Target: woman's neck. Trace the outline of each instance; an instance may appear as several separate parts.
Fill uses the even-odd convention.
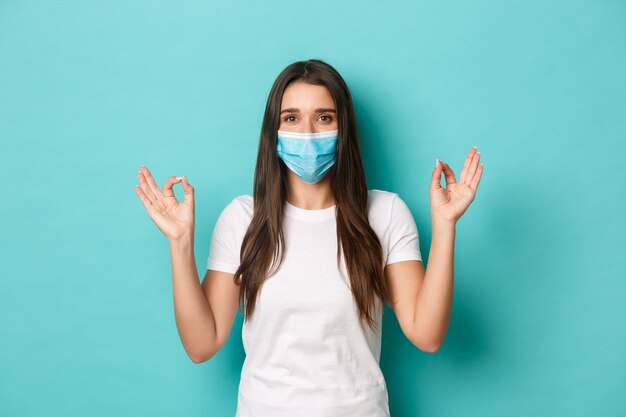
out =
[[[330,185],[329,177],[327,176],[315,184],[309,184],[303,181],[294,173],[290,171],[288,173],[288,180],[287,201],[294,206],[305,209],[314,210],[329,208],[336,204]]]

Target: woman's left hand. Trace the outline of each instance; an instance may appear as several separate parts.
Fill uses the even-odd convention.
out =
[[[431,210],[431,215],[434,220],[439,220],[448,221],[454,223],[460,218],[474,199],[476,192],[483,170],[482,164],[479,164],[480,156],[476,148],[472,147],[468,153],[464,164],[460,174],[460,179],[457,184],[453,171],[446,162],[438,161],[432,175],[430,190]],[[442,171],[445,176],[446,188],[441,187],[441,177]]]

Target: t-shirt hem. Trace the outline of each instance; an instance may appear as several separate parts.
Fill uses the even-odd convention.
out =
[[[394,263],[411,260],[415,260],[422,261],[422,258],[420,253],[413,251],[410,252],[402,253],[395,254],[387,259],[386,264],[387,265]]]
[[[306,404],[306,415],[312,415],[330,417],[342,417],[355,412],[359,415],[366,415],[369,417],[390,417],[387,388],[385,382],[372,387],[372,395],[366,398],[361,402],[330,405],[314,405],[310,403]],[[295,414],[297,415],[303,413],[303,405],[287,404],[272,404],[265,401],[261,401],[246,394],[240,386],[238,394],[238,411],[237,415],[249,415],[245,412],[241,412],[243,407],[246,411],[253,407],[257,408],[259,412],[271,412],[273,417],[291,417]]]
[[[215,270],[229,273],[234,274],[238,268],[239,266],[240,265],[213,260],[209,260],[207,263],[207,269]]]

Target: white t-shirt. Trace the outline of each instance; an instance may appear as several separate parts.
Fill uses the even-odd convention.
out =
[[[261,289],[253,315],[243,326],[242,339],[246,356],[241,373],[236,417],[345,417],[350,416],[389,417],[388,396],[385,380],[379,366],[381,347],[381,335],[359,321],[357,307],[353,300],[345,260],[341,257],[341,271],[337,266],[336,256],[337,250],[335,206],[318,210],[301,209],[286,202],[283,223],[285,238],[285,259],[277,273],[266,279]],[[385,264],[409,260],[421,260],[417,228],[409,208],[396,193],[373,189],[368,191],[368,218],[381,243]],[[207,269],[234,273],[239,265],[239,254],[244,235],[253,215],[253,198],[249,195],[240,195],[232,200],[220,214],[212,235]],[[375,321],[382,330],[383,303],[378,299]]]

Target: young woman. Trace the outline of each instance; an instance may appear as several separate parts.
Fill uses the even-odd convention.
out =
[[[142,166],[136,191],[151,218],[169,240],[172,263],[175,316],[179,334],[188,355],[196,364],[208,360],[223,346],[229,336],[238,308],[244,313],[242,337],[246,354],[239,387],[237,417],[274,416],[389,416],[387,388],[379,366],[383,307],[386,302],[395,314],[404,334],[417,348],[430,353],[437,352],[447,333],[452,303],[455,224],[473,200],[483,171],[476,148],[469,149],[458,183],[449,165],[437,159],[429,189],[433,236],[427,271],[423,268],[416,225],[407,204],[395,193],[367,188],[361,157],[352,100],[344,80],[333,67],[318,59],[292,63],[280,73],[270,91],[261,131],[254,181],[254,195],[238,195],[222,210],[212,234],[206,274],[200,285],[194,254],[194,189],[184,176],[168,178],[161,192],[147,168]],[[182,204],[176,200],[172,187],[180,181],[186,195]],[[442,171],[448,188],[440,186]]]

